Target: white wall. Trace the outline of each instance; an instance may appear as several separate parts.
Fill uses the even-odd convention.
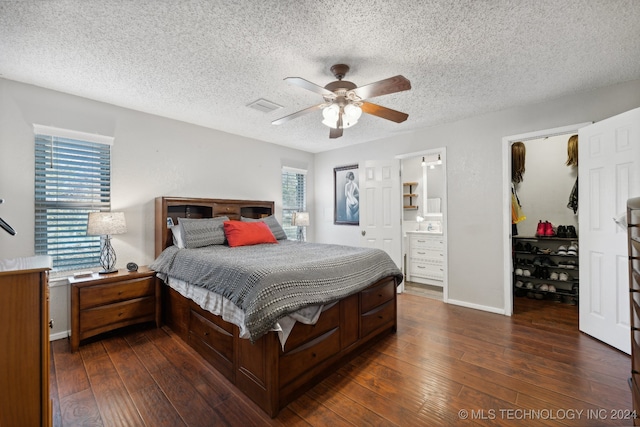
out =
[[[383,160],[402,154],[446,146],[448,193],[448,243],[449,301],[498,312],[504,310],[503,259],[503,216],[511,213],[502,211],[502,169],[501,146],[503,137],[590,121],[597,121],[640,106],[640,79],[584,93],[570,95],[550,101],[487,114],[373,142],[366,144],[366,155],[362,155],[363,147],[358,145],[315,155],[315,198],[316,241],[358,245],[360,232],[359,227],[337,226],[332,223],[332,171],[335,166],[366,160]]]
[[[128,229],[127,234],[114,236],[112,242],[117,254],[117,266],[121,268],[130,260],[142,265],[150,263],[154,256],[154,198],[160,196],[178,196],[269,200],[275,201],[277,216],[281,214],[281,165],[308,169],[309,210],[314,208],[314,175],[312,154],[197,126],[0,78],[0,197],[6,200],[0,207],[0,216],[17,230],[16,237],[0,231],[0,259],[34,255],[34,138],[32,124],[40,124],[116,137],[112,152],[112,210],[125,212]],[[56,324],[54,333],[67,331],[68,291],[66,285],[51,289],[51,312]],[[314,229],[312,225],[308,230],[308,239],[313,241]]]

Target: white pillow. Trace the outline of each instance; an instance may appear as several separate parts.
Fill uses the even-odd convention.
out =
[[[175,225],[170,227],[173,237],[173,244],[179,248],[183,249],[185,246],[183,234],[183,230],[180,224]]]

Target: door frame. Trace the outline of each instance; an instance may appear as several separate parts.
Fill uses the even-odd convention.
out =
[[[444,245],[443,252],[444,256],[443,265],[444,270],[443,285],[443,302],[448,303],[448,242],[447,220],[448,200],[447,167],[447,158],[446,147],[441,147],[437,148],[429,149],[397,155],[394,157],[400,160],[400,171],[402,175],[403,160],[416,157],[430,156],[428,155],[441,154],[443,173],[443,183],[444,189],[441,202],[442,218],[442,228],[444,239]],[[402,220],[403,216],[401,216],[401,252],[404,256],[406,250],[405,243],[405,237],[402,232]],[[402,179],[400,179],[400,192],[403,193],[402,184]],[[406,275],[404,268],[406,263],[403,263],[403,271]],[[404,280],[401,289],[404,292]],[[399,203],[402,203],[402,195]]]
[[[587,126],[594,122],[585,122],[576,124],[521,134],[502,137],[502,168],[503,174],[502,181],[503,203],[503,254],[504,314],[510,317],[513,313],[513,276],[512,269],[513,265],[512,256],[512,241],[511,204],[512,200],[511,193],[511,146],[514,142],[531,140],[572,133],[577,133],[580,128]]]

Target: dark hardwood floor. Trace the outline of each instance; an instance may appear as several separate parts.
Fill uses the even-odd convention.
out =
[[[253,425],[300,426],[361,426],[365,425],[432,426],[472,425],[493,426],[563,426],[633,425],[629,417],[631,396],[627,382],[630,371],[630,357],[579,332],[577,326],[577,307],[563,304],[516,297],[514,317],[508,317],[455,306],[414,295],[401,294],[398,301],[399,317],[398,332],[367,350],[285,408],[276,419],[270,419],[167,328],[140,327],[114,333],[80,347],[80,351],[71,355],[67,339],[52,342],[51,385],[55,426],[249,426]]]

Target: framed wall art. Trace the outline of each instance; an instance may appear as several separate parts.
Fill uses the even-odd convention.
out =
[[[343,166],[334,168],[334,224],[359,225],[359,188],[358,165]]]

